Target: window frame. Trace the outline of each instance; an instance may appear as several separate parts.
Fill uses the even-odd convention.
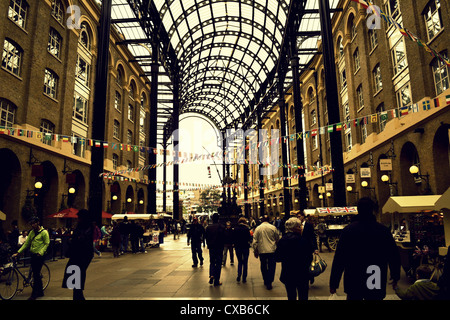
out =
[[[58,98],[58,92],[59,76],[52,70],[48,68],[46,68],[44,72],[44,94],[49,97],[55,100],[59,99]],[[54,85],[50,85],[52,81]]]
[[[8,11],[7,15],[9,19],[22,29],[26,30],[29,6],[26,0],[10,0],[10,3],[8,7]],[[11,3],[13,3],[15,7],[11,7]],[[20,19],[18,18],[15,19],[15,17],[20,17]],[[15,9],[18,8],[19,12]]]
[[[9,127],[13,127],[15,120],[17,109],[17,108],[13,103],[8,100],[0,98],[0,126],[3,127],[7,128]],[[11,115],[12,117],[12,122],[10,118],[10,117]]]
[[[62,37],[59,33],[58,31],[51,27],[50,26],[49,34],[49,38],[48,42],[47,51],[53,56],[59,59],[60,59],[61,54],[62,42]],[[51,51],[54,51],[57,50],[56,54]],[[53,46],[53,50],[52,49]]]
[[[21,73],[22,65],[23,53],[23,49],[19,45],[9,38],[5,38],[3,45],[2,58],[1,67],[5,70],[19,77],[20,77]],[[10,66],[12,60],[14,64],[11,68]],[[11,56],[8,58],[7,58],[9,54]],[[8,48],[4,47],[8,46]]]

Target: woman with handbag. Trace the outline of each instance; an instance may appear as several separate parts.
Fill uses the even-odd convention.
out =
[[[285,230],[286,232],[278,243],[275,255],[277,262],[282,262],[282,268],[280,277],[280,281],[285,285],[288,300],[296,300],[298,295],[298,300],[308,300],[309,280],[310,278],[309,269],[312,260],[311,247],[311,243],[306,237],[302,236],[302,222],[297,218],[294,217],[287,220],[285,224]]]

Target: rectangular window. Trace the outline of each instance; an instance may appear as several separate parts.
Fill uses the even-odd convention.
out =
[[[86,143],[86,138],[84,137],[79,136],[75,134],[72,134],[73,138],[72,139],[72,153],[77,156],[82,157],[86,156],[85,155]]]
[[[113,154],[113,169],[116,170],[117,170],[119,162],[119,156],[117,154]]]
[[[341,89],[342,90],[347,87],[347,85],[346,70],[344,69],[340,71],[340,75]]]
[[[45,70],[44,81],[44,93],[50,97],[54,99],[57,99],[57,95],[58,79],[57,75],[52,71],[48,69]]]
[[[83,59],[82,59],[79,55],[77,59],[76,72],[76,77],[83,85],[88,86],[89,84],[89,79],[90,65]]]
[[[57,31],[52,28],[51,27],[49,34],[48,47],[47,49],[49,53],[58,58],[60,58],[61,45],[62,39],[60,35]]]
[[[430,40],[438,33],[439,33],[442,28],[442,19],[440,9],[440,0],[431,0],[424,11],[424,17],[427,30],[428,38]]]
[[[375,92],[376,92],[380,91],[383,87],[381,73],[381,68],[379,64],[374,68],[373,72],[373,76],[375,88]]]
[[[114,106],[116,110],[121,111],[121,99],[122,101],[120,93],[116,91],[115,94]]]
[[[54,128],[54,126],[51,122],[46,120],[42,120],[41,123],[40,128],[40,132],[44,133],[44,134],[41,141],[45,144],[50,145],[52,140],[50,139],[51,135],[45,135],[45,133],[49,134],[53,134],[55,126]]]
[[[18,46],[11,42],[6,39],[5,38],[2,56],[2,67],[9,71],[18,76],[20,76],[21,66],[22,54],[22,50]]]
[[[385,4],[385,12],[389,14],[392,18],[396,19],[400,16],[399,1],[397,0],[387,0]]]
[[[127,144],[129,145],[133,145],[133,134],[131,130],[128,130],[127,133]]]
[[[311,126],[315,125],[317,121],[316,112],[316,110],[312,110],[311,113]]]
[[[312,137],[313,144],[313,148],[314,150],[318,148],[318,136],[316,135]]]
[[[25,29],[26,25],[28,6],[28,5],[25,0],[10,0],[10,3],[8,11],[8,17],[13,21],[19,26],[24,29]]]
[[[385,113],[385,110],[384,103],[382,103],[377,107],[376,112],[380,115],[379,118],[379,127],[381,133],[384,129],[388,120],[388,116],[386,111]]]
[[[62,3],[61,0],[53,0],[52,5],[52,16],[58,21],[62,24],[64,23],[64,8]]]
[[[364,104],[363,91],[362,84],[358,86],[357,90],[356,94],[357,92],[358,107],[358,111],[363,108],[364,108]]]
[[[140,134],[145,134],[145,123],[146,115],[145,110],[142,106],[140,109],[140,124],[139,122],[140,129],[139,127]]]
[[[128,108],[128,120],[132,121],[133,123],[134,121],[134,107],[131,105],[129,105]]]
[[[352,147],[352,139],[351,130],[348,130],[348,132],[346,132],[345,137],[345,147],[347,152],[351,151]]]
[[[354,53],[353,56],[354,63],[355,67],[355,74],[360,68],[360,60],[359,49],[357,48]]]
[[[447,65],[440,60],[440,59],[437,58],[433,60],[432,67],[434,82],[435,82],[436,94],[438,95],[440,94],[449,88],[449,73]],[[447,59],[447,54],[443,53],[441,53],[442,56]]]
[[[344,114],[344,118],[347,123],[348,122],[350,121],[350,108],[348,102],[344,105],[343,110]]]
[[[119,121],[115,120],[114,119],[113,130],[113,137],[120,140],[120,125]]]
[[[391,50],[393,64],[394,70],[394,75],[396,75],[406,68],[407,66],[405,47],[404,41],[402,37],[394,46]]]
[[[408,82],[407,84],[406,84],[396,92],[397,99],[397,103],[399,108],[405,107],[410,105],[412,100],[411,96],[410,85]]]
[[[371,51],[375,49],[376,48],[378,44],[378,40],[377,33],[376,29],[369,29],[368,34],[369,32],[370,46]]]
[[[85,123],[87,123],[87,111],[88,107],[87,104],[87,100],[81,96],[77,93],[75,93],[74,98],[73,117]]]
[[[367,126],[366,122],[363,122],[360,127],[361,129],[361,144],[365,143],[365,142],[367,138]]]
[[[14,123],[16,108],[10,103],[5,100],[1,99],[0,100],[0,126],[3,127],[12,127]]]

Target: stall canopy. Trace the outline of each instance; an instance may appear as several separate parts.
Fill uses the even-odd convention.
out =
[[[446,192],[443,193],[441,197],[437,200],[435,204],[435,208],[436,210],[440,210],[445,209],[450,210],[450,188],[448,188]]]
[[[436,202],[442,195],[423,195],[421,196],[398,196],[390,197],[385,204],[382,209],[382,213],[392,213],[396,212],[401,213],[409,213],[430,211],[434,211]]]
[[[142,220],[159,219],[163,218],[163,216],[158,214],[153,215],[151,214],[115,214],[112,216],[112,220],[122,220],[126,217],[124,216],[128,217],[128,220]]]
[[[341,214],[358,214],[357,207],[320,207],[315,209],[315,214],[323,215],[326,214],[338,215]]]

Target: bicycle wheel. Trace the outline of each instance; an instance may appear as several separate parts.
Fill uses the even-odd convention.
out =
[[[48,287],[50,280],[50,270],[48,266],[44,263],[41,270],[41,275],[43,290],[44,290]],[[30,278],[30,283],[31,287],[34,287],[34,279],[32,274]]]
[[[9,300],[13,298],[16,294],[18,290],[19,281],[18,274],[16,270],[12,268],[6,268],[0,275],[0,298],[4,300]]]

